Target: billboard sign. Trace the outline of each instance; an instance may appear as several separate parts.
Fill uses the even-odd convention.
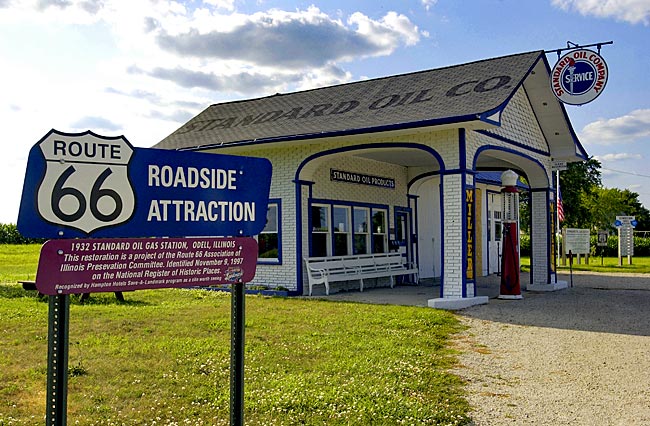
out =
[[[55,238],[183,236],[250,236],[258,234],[265,226],[271,175],[271,165],[268,159],[216,154],[141,148],[134,148],[123,136],[113,137],[100,136],[90,131],[79,133],[65,133],[52,129],[30,150],[18,220],[18,229],[24,237]]]
[[[36,287],[40,293],[48,295],[125,291],[162,288],[217,285],[251,281],[255,277],[257,258],[257,242],[251,237],[235,238],[129,238],[93,239],[61,239],[46,241],[41,250],[36,279]]]

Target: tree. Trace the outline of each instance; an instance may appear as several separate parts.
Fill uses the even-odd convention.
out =
[[[600,162],[592,157],[588,160],[583,162],[568,163],[567,170],[560,172],[560,186],[565,218],[561,225],[562,227],[577,228],[590,228],[592,224],[590,209],[583,202],[586,197],[592,197],[595,191],[602,186],[601,181]]]
[[[620,215],[627,216],[635,216],[638,223],[636,230],[650,230],[650,211],[643,206],[638,199],[638,194],[627,189],[623,190],[616,188],[597,188],[592,194],[583,198],[583,203],[590,213],[592,220],[592,227],[595,229],[616,230],[614,224],[616,217]]]

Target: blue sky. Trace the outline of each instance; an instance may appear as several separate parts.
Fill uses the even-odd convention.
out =
[[[602,162],[603,185],[636,191],[646,207],[650,207],[650,54],[650,0],[418,0],[386,1],[372,0],[342,1],[206,0],[202,1],[128,0],[0,0],[0,122],[4,139],[0,145],[0,178],[2,182],[0,223],[16,223],[28,150],[52,128],[67,132],[90,130],[106,136],[123,135],[134,145],[149,148],[212,103],[249,98],[438,67],[533,50],[549,50],[566,47],[568,41],[584,44],[614,41],[600,51],[609,66],[609,80],[603,94],[587,105],[565,107],[584,148]],[[547,56],[552,66],[558,56],[553,52]]]

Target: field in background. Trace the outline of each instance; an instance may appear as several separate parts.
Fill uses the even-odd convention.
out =
[[[22,280],[35,280],[41,244],[0,244],[0,283],[15,283]]]
[[[632,265],[628,265],[627,257],[623,258],[622,266],[618,266],[618,259],[615,257],[603,257],[601,262],[601,256],[591,256],[589,259],[589,264],[585,264],[585,260],[583,256],[581,265],[577,263],[577,259],[574,257],[572,269],[574,270],[608,273],[614,272],[619,273],[650,273],[650,257],[632,257]],[[521,257],[521,263],[522,271],[530,272],[530,257]],[[566,266],[560,264],[558,268],[558,272],[563,273],[570,273],[569,261],[567,257]]]
[[[35,278],[41,244],[15,245],[0,244],[0,283],[15,283],[22,280],[34,280]],[[584,259],[582,265],[578,265],[574,258],[573,270],[600,272],[650,273],[650,257],[632,257],[632,265],[627,265],[627,258],[623,258],[623,265],[619,267],[617,257],[603,257],[603,266],[601,266],[601,258],[599,257],[591,257],[588,265],[584,264]],[[522,256],[521,260],[522,270],[528,272],[530,268],[530,258],[526,256]],[[564,271],[569,272],[568,259],[567,265],[558,267],[560,272]]]

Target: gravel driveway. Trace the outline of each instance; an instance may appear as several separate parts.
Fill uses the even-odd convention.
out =
[[[573,273],[573,288],[551,293],[523,292],[524,299],[519,301],[491,299],[489,303],[459,311],[460,319],[471,328],[457,337],[455,344],[462,352],[456,373],[468,381],[468,398],[475,410],[472,414],[475,425],[650,425],[650,276],[613,275]],[[564,280],[569,281],[569,276],[560,276]],[[522,276],[522,284],[529,279]]]

